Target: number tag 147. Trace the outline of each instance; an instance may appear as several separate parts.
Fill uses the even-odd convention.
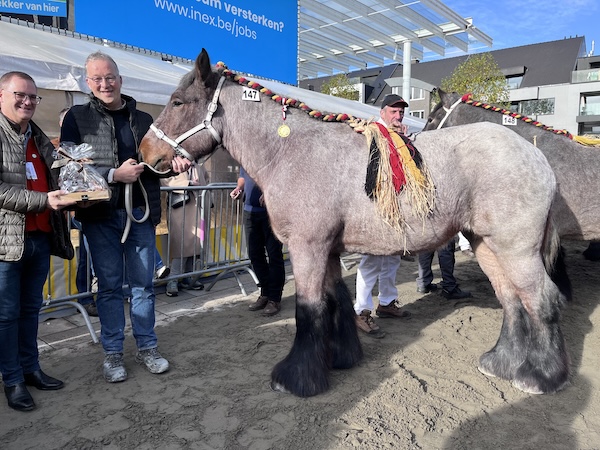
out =
[[[242,98],[242,100],[260,102],[260,96],[259,91],[251,88],[245,87],[243,87]]]

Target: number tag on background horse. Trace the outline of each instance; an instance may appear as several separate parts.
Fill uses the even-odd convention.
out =
[[[505,115],[503,115],[502,118],[502,125],[512,126],[516,126],[517,124],[517,119],[511,116]]]
[[[243,87],[242,100],[260,102],[260,98],[259,91],[257,90],[246,87]]]

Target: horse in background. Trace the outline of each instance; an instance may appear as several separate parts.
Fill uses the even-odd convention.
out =
[[[273,230],[290,251],[296,287],[296,336],[289,354],[271,370],[271,387],[306,398],[329,389],[329,370],[355,367],[363,355],[356,328],[352,297],[342,278],[339,256],[343,251],[380,255],[415,253],[440,247],[460,230],[467,231],[480,266],[489,278],[503,309],[504,318],[497,344],[479,359],[480,372],[510,380],[517,388],[530,393],[552,393],[564,388],[569,379],[569,361],[559,321],[563,296],[550,276],[559,248],[558,234],[549,213],[556,191],[555,176],[542,153],[535,146],[499,125],[480,123],[419,134],[414,142],[435,186],[433,207],[425,217],[415,213],[404,189],[395,199],[403,215],[404,225],[399,228],[382,217],[375,202],[365,191],[370,147],[364,136],[351,129],[344,115],[324,115],[293,99],[283,99],[260,85],[223,68],[212,69],[207,52],[203,48],[192,71],[184,77],[139,147],[145,163],[158,170],[166,169],[176,152],[200,159],[222,145],[254,179],[263,191]],[[247,88],[255,89],[259,95],[248,95]],[[260,101],[246,101],[250,96]]]
[[[481,122],[490,122],[500,124],[515,132],[540,149],[547,159],[555,174],[559,188],[552,209],[552,214],[562,238],[577,240],[600,240],[600,152],[599,148],[583,145],[574,140],[572,135],[564,130],[556,130],[519,114],[474,100],[470,96],[438,90],[441,101],[434,107],[427,120],[424,130],[434,130],[439,128]]]

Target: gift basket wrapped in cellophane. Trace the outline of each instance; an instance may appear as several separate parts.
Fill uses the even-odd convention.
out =
[[[59,180],[58,179],[60,189],[66,192],[68,197],[73,198],[78,201],[103,200],[109,200],[111,193],[107,182],[93,166],[93,150],[91,144],[83,143],[78,145],[70,142],[61,142],[55,153],[56,159],[52,168],[60,167]]]

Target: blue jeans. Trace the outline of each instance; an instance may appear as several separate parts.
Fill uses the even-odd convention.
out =
[[[453,274],[455,263],[455,241],[453,237],[448,243],[438,249],[438,258],[442,279],[440,284],[442,288],[451,291],[457,287],[457,282]],[[423,252],[418,254],[418,268],[417,287],[425,287],[433,282],[432,264],[434,252]]]
[[[106,354],[123,353],[124,329],[126,324],[124,306],[124,274],[126,274],[131,291],[130,316],[133,334],[138,350],[144,350],[157,347],[157,338],[154,330],[155,320],[155,297],[153,283],[155,256],[155,228],[149,219],[140,224],[132,222],[128,237],[124,245],[120,242],[126,223],[127,215],[124,209],[113,210],[110,219],[83,222],[83,229],[88,241],[94,268],[98,281],[98,290],[96,303],[101,324],[101,341]],[[143,211],[136,207],[133,211],[134,217],[140,219],[143,215]]]
[[[281,301],[282,293],[285,282],[285,269],[282,249],[283,245],[275,236],[270,225],[268,214],[265,212],[254,212],[244,211],[244,222],[247,239],[248,255],[254,271],[259,281],[259,285],[261,290],[261,296],[267,296],[271,300],[277,302]]]
[[[79,251],[77,257],[76,286],[78,293],[91,292],[93,272],[91,261],[88,261],[88,253],[87,249],[88,245],[87,240],[83,233],[81,223],[72,217],[71,221],[72,227],[79,230]],[[94,302],[94,296],[87,296],[78,299],[78,302],[82,305],[87,305]]]
[[[46,233],[33,233],[25,238],[25,244],[24,255],[20,261],[12,262],[0,261],[0,371],[5,386],[12,386],[24,382],[24,374],[33,372],[40,369],[38,357],[38,347],[37,342],[39,313],[43,299],[43,287],[49,271],[50,263],[50,247],[49,238]]]

